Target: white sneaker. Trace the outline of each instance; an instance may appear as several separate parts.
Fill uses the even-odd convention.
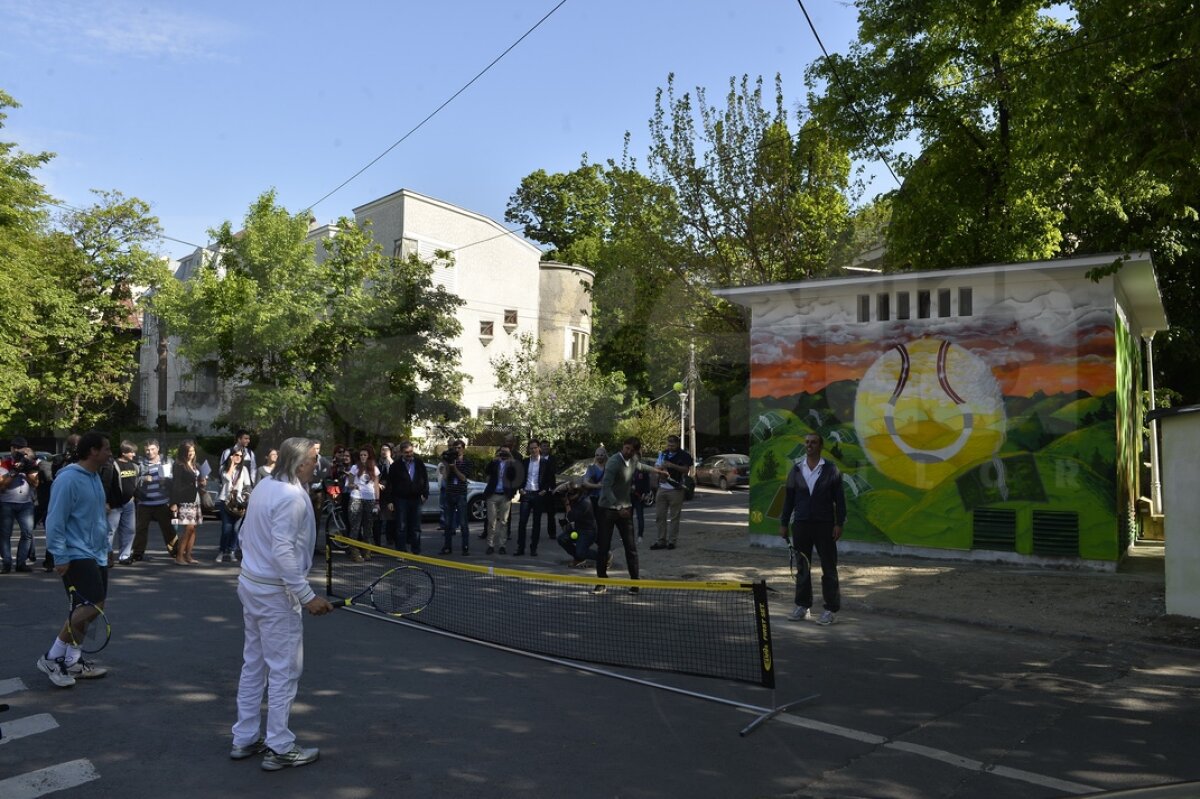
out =
[[[797,605],[787,617],[788,621],[802,621],[808,618],[809,614],[809,608]]]
[[[76,663],[66,668],[68,674],[75,679],[93,679],[103,677],[107,673],[108,669],[93,662],[80,658]]]
[[[225,553],[218,553],[214,560],[214,563],[218,563],[218,564],[223,562],[224,554]]]
[[[290,750],[281,754],[268,749],[260,767],[266,771],[273,771],[291,767],[297,767],[309,764],[317,760],[319,756],[319,748],[303,748],[294,743]]]
[[[825,609],[817,620],[817,624],[822,625],[830,625],[836,622],[836,613]]]
[[[75,679],[69,672],[62,657],[52,660],[42,655],[37,661],[36,665],[39,670],[46,674],[54,685],[60,687],[72,687],[75,683]]]

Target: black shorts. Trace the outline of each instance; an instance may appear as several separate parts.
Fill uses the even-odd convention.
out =
[[[102,605],[106,598],[108,581],[108,567],[101,566],[93,559],[87,558],[69,561],[66,573],[62,577],[64,586],[70,594],[70,590],[73,586],[77,595],[93,604]]]

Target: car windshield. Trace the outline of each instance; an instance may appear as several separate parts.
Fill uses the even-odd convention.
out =
[[[749,463],[749,457],[745,455],[730,455],[725,457],[727,462],[732,465],[745,465]]]

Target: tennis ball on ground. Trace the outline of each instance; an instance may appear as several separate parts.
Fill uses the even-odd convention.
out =
[[[573,541],[574,540],[578,539],[579,535],[577,531],[573,531],[570,533],[570,537]]]

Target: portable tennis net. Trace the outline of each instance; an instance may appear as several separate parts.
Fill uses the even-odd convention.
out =
[[[327,595],[345,599],[359,594],[387,571],[401,563],[420,567],[432,576],[436,591],[428,606],[407,620],[466,638],[544,656],[618,667],[703,676],[744,682],[775,688],[765,582],[750,583],[599,579],[593,575],[545,573],[446,560],[391,550],[335,536],[333,543],[371,557],[360,562],[327,546]],[[604,582],[607,592],[595,595],[592,589]]]

